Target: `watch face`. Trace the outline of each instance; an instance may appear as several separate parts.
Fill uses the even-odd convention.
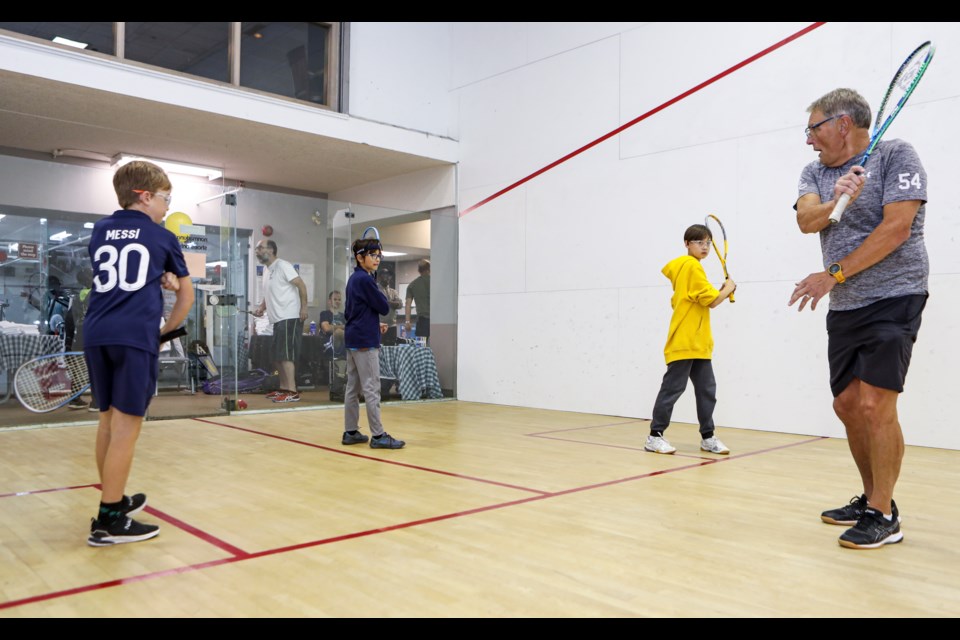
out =
[[[839,272],[840,270],[840,265],[836,263],[833,264],[829,266],[829,273],[831,274],[835,274]]]

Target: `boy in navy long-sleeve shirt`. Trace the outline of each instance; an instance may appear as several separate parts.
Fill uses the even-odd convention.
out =
[[[406,445],[404,441],[395,439],[385,432],[381,422],[380,403],[381,393],[379,360],[380,334],[386,330],[386,325],[380,323],[379,316],[389,313],[389,302],[376,283],[375,274],[382,258],[382,246],[378,238],[365,238],[354,241],[353,250],[357,265],[346,286],[345,325],[344,337],[347,356],[347,382],[344,403],[344,432],[341,444],[348,445],[368,442],[368,437],[359,432],[359,392],[362,387],[368,421],[372,436],[368,443],[371,448],[399,449]]]

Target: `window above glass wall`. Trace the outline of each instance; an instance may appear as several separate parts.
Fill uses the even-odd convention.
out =
[[[110,22],[0,22],[0,28],[22,34],[75,47],[82,50],[99,52],[111,55],[115,54],[114,37],[114,23]]]
[[[329,68],[331,58],[335,57],[330,24],[301,22],[244,22],[241,27],[240,68],[240,85],[276,94],[283,95],[320,104],[328,104],[331,93]]]
[[[201,77],[225,82],[229,82],[229,61],[228,50],[230,38],[230,22],[126,22],[125,27],[125,58]]]
[[[0,22],[0,29],[89,51],[96,52],[232,85],[305,101],[334,110],[340,110],[340,92],[341,63],[340,48],[342,23],[330,22],[95,22],[81,23],[59,22]],[[123,34],[118,43],[115,34]]]

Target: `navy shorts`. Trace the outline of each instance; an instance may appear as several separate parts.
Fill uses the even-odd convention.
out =
[[[299,356],[303,330],[303,321],[297,318],[278,321],[273,326],[273,338],[274,362],[290,361],[296,363]]]
[[[862,308],[846,311],[830,311],[827,316],[828,346],[831,391],[836,398],[856,378],[876,387],[902,392],[928,294],[884,299]]]
[[[113,407],[126,414],[143,417],[156,391],[159,369],[159,354],[127,346],[114,345],[85,347],[84,353],[91,381],[92,391],[102,412]]]

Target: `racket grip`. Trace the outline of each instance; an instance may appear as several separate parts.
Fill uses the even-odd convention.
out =
[[[844,211],[850,200],[850,195],[845,193],[841,195],[829,217],[830,224],[835,224],[839,222]]]
[[[185,326],[182,326],[178,328],[167,332],[160,335],[160,342],[161,344],[170,340],[187,335],[187,330]]]

